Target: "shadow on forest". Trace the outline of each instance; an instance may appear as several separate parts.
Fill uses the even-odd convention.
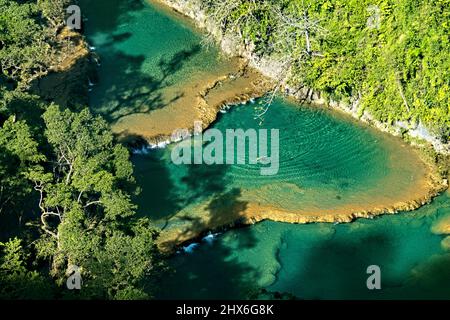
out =
[[[173,92],[170,97],[163,97],[162,90],[172,85],[171,77],[180,70],[187,61],[200,52],[200,45],[194,45],[189,48],[185,48],[170,56],[160,57],[158,61],[153,60],[151,64],[156,68],[150,73],[143,72],[143,67],[148,65],[148,57],[141,55],[133,55],[117,50],[117,46],[131,39],[134,33],[128,32],[118,33],[121,27],[135,22],[136,15],[147,8],[143,1],[135,0],[110,0],[106,6],[104,1],[96,1],[80,0],[80,6],[84,16],[89,18],[85,23],[90,35],[100,35],[108,37],[94,55],[98,55],[101,63],[102,73],[102,79],[93,90],[97,91],[91,105],[95,112],[101,113],[110,123],[115,122],[126,116],[140,113],[145,114],[151,111],[165,107],[183,97],[183,92]],[[91,79],[97,83],[99,79]],[[150,35],[148,40],[152,41]]]

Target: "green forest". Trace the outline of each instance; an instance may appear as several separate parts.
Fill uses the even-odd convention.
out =
[[[400,1],[388,0],[235,0],[199,0],[224,34],[238,34],[245,45],[261,57],[269,56],[282,66],[280,78],[294,87],[305,87],[319,91],[326,97],[339,101],[348,101],[354,97],[360,100],[359,114],[368,111],[375,119],[392,124],[396,121],[422,122],[444,141],[448,140],[450,129],[450,26],[450,0],[404,0]]]
[[[150,227],[148,220],[136,218],[132,197],[139,191],[135,184],[128,150],[116,142],[105,120],[93,115],[85,106],[75,105],[70,107],[46,101],[31,91],[33,81],[48,74],[76,45],[76,41],[61,36],[65,29],[65,10],[69,1],[60,0],[18,1],[0,0],[0,189],[0,298],[17,299],[52,298],[74,298],[129,299],[148,298],[152,296],[152,283],[147,279],[162,266],[154,242],[158,232]],[[72,265],[82,266],[84,291],[75,293],[60,289],[66,287],[66,270]]]

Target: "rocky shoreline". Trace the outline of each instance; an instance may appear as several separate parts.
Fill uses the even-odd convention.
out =
[[[349,104],[341,101],[326,100],[321,93],[307,88],[294,88],[284,85],[285,93],[293,97],[298,100],[309,104],[326,106],[350,115],[358,120],[373,126],[380,130],[396,136],[402,136],[413,144],[419,146],[426,144],[431,144],[436,152],[445,155],[450,155],[450,142],[444,143],[427,128],[421,123],[397,122],[393,124],[384,123],[377,120],[366,111],[362,115],[358,113],[360,99],[357,97],[353,98]],[[220,46],[223,52],[230,56],[237,57],[241,57],[247,60],[250,66],[261,72],[264,76],[274,79],[280,74],[280,67],[274,59],[269,58],[261,58],[256,55],[249,46],[244,45],[242,39],[235,35],[223,35],[214,23],[210,21],[205,11],[198,2],[190,0],[153,0],[165,4],[174,10],[194,20],[198,27],[205,30],[212,35]]]

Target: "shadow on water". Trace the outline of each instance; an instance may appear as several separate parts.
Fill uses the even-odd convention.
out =
[[[198,249],[191,253],[178,253],[171,261],[172,271],[165,276],[161,284],[162,289],[157,297],[159,299],[224,299],[232,297],[234,299],[244,299],[251,295],[254,295],[259,289],[256,285],[257,281],[260,276],[259,272],[252,267],[247,263],[239,261],[235,254],[235,250],[240,250],[228,247],[220,241],[211,244],[203,243]],[[257,242],[252,232],[245,232],[247,240],[239,245],[242,245],[241,249],[254,247],[252,246]]]
[[[107,4],[103,1],[79,0],[79,4],[84,17],[89,17],[90,20],[95,20],[95,23],[89,23],[90,33],[95,33],[99,32],[110,33],[116,29],[120,25],[129,22],[133,13],[144,9],[144,1],[136,0],[108,0]]]
[[[128,26],[142,21],[139,15],[147,13],[148,7],[143,1],[121,0],[114,0],[106,6],[104,2],[81,1],[81,7],[84,13],[90,19],[86,22],[88,31],[88,37],[92,37],[99,46],[93,55],[98,56],[101,65],[101,69],[94,81],[98,85],[94,88],[95,94],[91,96],[90,104],[94,111],[101,114],[111,123],[117,122],[124,117],[135,114],[147,114],[152,111],[163,108],[184,96],[183,91],[167,93],[163,91],[176,83],[175,79],[179,71],[183,69],[184,65],[201,51],[201,46],[194,43],[190,44],[186,43],[173,52],[160,55],[169,44],[157,42],[165,39],[159,39],[160,31],[150,29],[139,32],[128,30]],[[148,45],[140,49],[134,48],[141,41],[149,41]],[[148,38],[140,40],[139,37],[144,35]],[[159,15],[158,17],[155,23],[161,23]],[[127,30],[121,30],[121,26],[126,26]],[[154,18],[150,13],[147,18]]]
[[[202,165],[193,165],[177,166],[169,162],[165,157],[167,157],[167,150],[154,150],[150,154],[142,156],[135,156],[133,159],[136,169],[136,179],[142,190],[138,198],[139,208],[139,212],[144,215],[148,215],[155,220],[165,220],[166,222],[182,209],[189,205],[212,198],[210,211],[212,216],[216,216],[219,209],[215,203],[219,201],[225,201],[232,202],[231,198],[239,196],[235,190],[230,193],[226,193],[226,187],[229,183],[227,173],[229,166],[225,165],[216,165],[212,166]]]
[[[372,298],[376,297],[379,291],[368,291],[366,281],[369,275],[365,272],[369,265],[379,265],[382,271],[395,256],[394,247],[388,244],[392,241],[391,237],[384,233],[372,233],[355,241],[344,241],[335,237],[330,240],[320,242],[310,248],[307,255],[297,255],[289,249],[285,252],[281,249],[284,264],[289,264],[289,272],[284,272],[279,279],[283,284],[283,289],[297,296],[308,299],[319,299]],[[384,282],[390,279],[383,278]],[[307,296],[303,295],[307,291]]]
[[[108,58],[109,62],[104,62],[110,65],[107,75],[103,74],[103,79],[100,80],[96,95],[98,100],[93,102],[95,111],[99,112],[111,123],[116,122],[125,116],[136,114],[147,114],[152,111],[163,108],[173,103],[185,95],[182,91],[176,92],[170,96],[165,96],[163,90],[173,85],[172,77],[180,70],[182,69],[183,65],[200,51],[200,46],[196,45],[187,50],[182,50],[168,58],[162,57],[157,64],[158,70],[150,74],[142,71],[147,58],[143,55],[133,56],[115,50],[112,44],[117,45],[118,41],[127,39],[127,34],[120,36],[115,36],[110,45],[107,44],[103,50],[110,50]]]
[[[393,288],[390,293],[390,298],[413,299],[441,299],[450,300],[450,253],[444,253],[444,254],[432,256],[430,259],[413,270],[400,289]]]
[[[291,248],[279,249],[279,259],[284,267],[278,275],[278,279],[269,289],[285,291],[303,299],[430,299],[437,299],[450,298],[450,254],[438,254],[432,257],[427,261],[423,261],[417,266],[413,265],[400,267],[402,258],[395,236],[382,231],[373,232],[369,230],[367,235],[362,237],[355,235],[355,240],[347,238],[335,237],[329,240],[319,242],[315,245],[311,246],[306,253],[296,249],[292,239],[288,239]],[[369,265],[378,265],[381,270],[381,290],[369,290],[366,283],[369,276],[366,272]]]

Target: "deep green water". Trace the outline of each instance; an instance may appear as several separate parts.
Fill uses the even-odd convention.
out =
[[[176,273],[165,279],[161,298],[200,299],[246,298],[255,291],[259,286],[271,291],[288,292],[302,299],[450,299],[450,254],[443,252],[440,246],[441,237],[430,233],[430,227],[437,219],[450,214],[450,196],[444,195],[437,199],[430,205],[411,213],[406,213],[394,216],[383,216],[372,220],[362,219],[350,224],[320,224],[298,225],[271,222],[267,221],[250,227],[229,231],[218,236],[212,244],[204,241],[191,253],[180,253],[171,261]],[[382,277],[382,291],[369,291],[366,286],[366,268],[372,264],[380,265]]]
[[[262,286],[272,291],[288,292],[302,298],[450,298],[450,257],[440,247],[441,236],[431,234],[430,227],[438,219],[450,213],[450,197],[444,194],[429,205],[414,212],[339,225],[327,224],[296,225],[266,221],[250,227],[228,231],[220,235],[211,243],[203,242],[190,253],[179,253],[170,262],[176,272],[165,277],[159,298],[245,298]],[[140,214],[150,216],[161,226],[174,229],[182,222],[169,219],[180,210],[193,211],[196,204],[207,202],[211,210],[205,214],[221,214],[217,208],[234,201],[270,204],[289,209],[305,208],[328,209],[345,204],[363,204],[380,197],[387,198],[406,187],[415,173],[401,153],[393,160],[392,145],[372,130],[325,111],[295,106],[279,98],[271,109],[262,128],[280,128],[281,154],[280,173],[273,177],[260,178],[258,166],[175,166],[169,160],[170,148],[133,156],[138,181],[144,191],[138,200]],[[200,46],[201,37],[180,20],[138,0],[82,1],[83,14],[88,17],[86,28],[89,41],[96,47],[101,60],[97,85],[93,89],[90,99],[93,110],[103,114],[113,123],[125,115],[164,107],[168,102],[161,92],[165,87],[187,79],[198,70],[214,69],[218,52],[206,52]],[[254,119],[254,108],[250,104],[236,107],[213,125],[217,128],[260,128]],[[367,290],[365,269],[372,264],[380,265],[382,272],[382,291],[376,292]]]
[[[113,123],[130,114],[143,113],[162,108],[177,98],[177,93],[165,94],[166,89],[200,71],[211,70],[217,67],[218,51],[212,47],[209,51],[201,50],[201,36],[192,31],[192,26],[183,25],[175,15],[167,15],[160,9],[155,9],[143,1],[137,0],[107,0],[100,1],[80,0],[82,13],[87,19],[84,23],[90,45],[95,47],[96,52],[100,58],[101,68],[99,74],[99,79],[90,79],[95,85],[95,93],[90,96],[90,107]]]

